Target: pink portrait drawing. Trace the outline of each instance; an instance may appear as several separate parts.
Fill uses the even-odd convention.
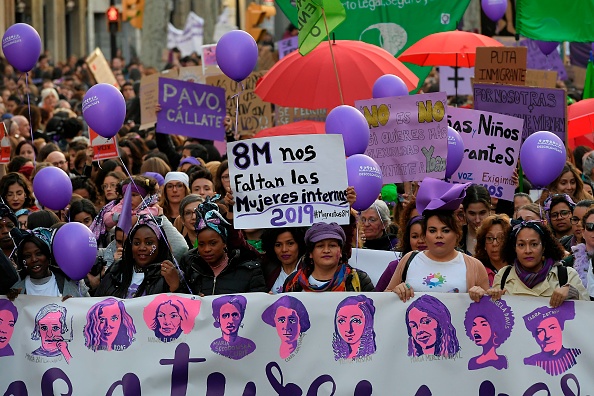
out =
[[[581,354],[581,350],[576,348],[567,348],[563,346],[563,332],[566,321],[575,319],[575,310],[574,301],[565,301],[562,305],[557,308],[541,307],[531,312],[523,317],[526,327],[531,333],[541,350],[542,351],[524,359],[524,364],[529,365],[538,366],[547,372],[547,374],[555,376],[564,373],[572,367],[577,364],[576,358]]]
[[[335,330],[332,343],[335,360],[360,358],[375,354],[376,348],[374,326],[374,317],[375,309],[373,300],[363,295],[354,296],[348,297],[339,303],[336,309],[335,318]]]
[[[68,344],[73,338],[73,332],[70,328],[70,337],[67,341],[63,335],[69,331],[67,323],[67,308],[52,303],[41,308],[36,315],[34,328],[31,336],[31,340],[40,340],[41,346],[30,354],[37,356],[52,357],[62,356],[68,364],[72,357],[69,351]]]
[[[291,296],[282,296],[266,309],[262,315],[262,320],[267,324],[275,328],[281,343],[279,351],[280,358],[285,359],[292,354],[297,352],[297,348],[301,341],[301,337],[310,327],[309,315],[305,307],[301,301]]]
[[[162,294],[157,296],[144,308],[143,315],[144,321],[149,328],[154,331],[154,335],[163,342],[170,342],[176,340],[182,333],[187,334],[191,332],[194,327],[195,319],[200,310],[201,301],[170,295]]]
[[[484,296],[478,303],[472,303],[467,310],[465,317],[464,324],[467,336],[478,346],[482,348],[482,353],[478,356],[471,358],[468,363],[468,370],[474,370],[489,367],[493,367],[498,370],[509,368],[508,367],[507,357],[498,355],[496,349],[504,343],[510,337],[514,323],[514,315],[509,306],[502,299],[494,301],[488,296]]]
[[[133,319],[127,312],[123,301],[110,297],[95,304],[90,308],[87,314],[87,322],[84,328],[83,332],[85,340],[85,346],[92,351],[104,350],[109,351],[121,351],[126,349],[135,341],[136,328],[134,324]]]
[[[9,343],[13,334],[16,323],[18,319],[18,312],[16,306],[9,300],[3,298],[0,302],[0,357],[7,356],[13,356],[14,353]]]

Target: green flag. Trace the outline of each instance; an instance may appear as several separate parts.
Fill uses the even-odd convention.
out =
[[[594,1],[590,0],[516,0],[516,29],[518,34],[537,40],[548,41],[589,42],[594,41],[594,23],[592,17],[594,13]]]
[[[583,99],[594,98],[594,65],[593,60],[591,55],[587,66],[586,75],[583,92]]]
[[[357,40],[366,42],[383,48],[396,57],[411,45],[427,35],[438,32],[454,30],[461,19],[468,5],[470,0],[376,0],[342,0],[346,13],[346,21],[334,30],[334,35],[337,40]],[[299,26],[298,12],[293,0],[274,0],[294,26]],[[424,83],[425,79],[432,68],[408,64],[406,64],[420,79],[419,87]],[[298,0],[297,3],[307,3],[307,0]]]
[[[346,19],[346,14],[345,9],[339,0],[297,0],[299,36],[299,51],[301,55],[305,55],[312,51],[319,43],[326,39],[331,32]],[[326,23],[324,20],[325,13]]]

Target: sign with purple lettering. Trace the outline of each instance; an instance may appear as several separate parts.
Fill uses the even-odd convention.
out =
[[[311,135],[284,136],[244,140],[228,143],[227,148],[231,188],[234,194],[235,203],[233,212],[235,229],[258,228],[293,227],[308,226],[317,222],[335,222],[339,224],[348,224],[350,211],[346,197],[347,179],[344,146],[341,134]]]
[[[468,109],[449,107],[447,111],[449,125],[460,133],[464,144],[464,157],[456,172],[451,177],[451,181],[464,183],[469,182],[484,185],[492,197],[513,201],[515,186],[512,176],[518,160],[521,142],[523,119],[500,114]]]
[[[442,179],[445,175],[447,150],[447,120],[446,116],[447,96],[445,92],[427,94],[384,98],[356,101],[355,105],[364,115],[368,122],[370,129],[370,138],[368,147],[365,154],[374,159],[381,168],[384,183],[398,183],[408,181],[419,181],[427,177]]]
[[[224,121],[226,113],[225,91],[221,88],[191,82],[159,77],[159,102],[161,109],[157,115],[157,126],[158,132],[181,135],[191,137],[223,141],[225,137]]]
[[[292,36],[285,39],[280,40],[278,43],[278,47],[279,59],[281,59],[285,56],[298,49],[298,36]]]
[[[565,90],[561,89],[514,86],[494,84],[474,84],[474,109],[503,114],[523,119],[524,123],[522,137],[522,141],[534,132],[541,131],[549,131],[554,133],[565,142],[567,127]]]

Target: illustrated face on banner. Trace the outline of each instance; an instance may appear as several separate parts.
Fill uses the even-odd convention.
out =
[[[277,308],[274,319],[275,319],[275,322],[277,333],[282,342],[291,343],[296,342],[301,332],[299,318],[295,310],[281,306]]]
[[[53,352],[58,350],[57,342],[63,341],[63,330],[61,320],[61,312],[50,312],[40,319],[38,323],[41,340],[41,348],[49,352]]]
[[[87,322],[83,330],[83,334],[85,338],[85,346],[93,351],[102,350],[112,351],[113,350],[122,351],[129,347],[134,340],[136,329],[132,317],[128,314],[122,301],[119,301],[114,298],[108,298],[93,305],[89,310],[86,317]]]
[[[491,339],[493,334],[492,331],[491,326],[485,317],[478,316],[473,320],[471,333],[472,333],[476,345],[482,346],[488,343]]]
[[[101,336],[101,339],[103,343],[109,346],[108,348],[113,345],[116,338],[119,332],[122,320],[121,316],[121,312],[117,304],[104,306],[99,315],[99,320]]]
[[[165,336],[169,337],[173,335],[180,330],[181,322],[181,317],[177,309],[173,305],[169,304],[164,304],[159,307],[157,314],[157,320],[159,324],[159,331]]]
[[[434,354],[435,345],[437,340],[437,331],[438,325],[437,321],[426,313],[416,308],[412,308],[409,313],[408,324],[410,333],[413,338],[415,343],[422,348],[423,352],[422,354]]]
[[[352,305],[341,307],[336,316],[336,323],[340,336],[349,344],[355,344],[360,341],[364,331],[366,323],[364,314],[359,306]]]
[[[541,321],[536,330],[536,339],[543,352],[546,352],[555,355],[563,348],[563,338],[562,329],[557,318],[553,317],[549,317]]]
[[[9,343],[14,331],[14,327],[16,323],[16,321],[12,312],[8,310],[0,310],[0,350],[4,349]],[[2,354],[0,351],[0,357]]]
[[[227,303],[222,306],[220,312],[220,327],[223,334],[229,335],[233,335],[237,333],[239,329],[242,319],[241,315],[239,311],[234,305]]]

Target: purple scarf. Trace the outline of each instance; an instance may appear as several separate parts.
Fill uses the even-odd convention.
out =
[[[542,267],[539,271],[535,272],[530,272],[524,269],[517,259],[515,260],[514,265],[515,271],[519,278],[527,287],[531,289],[545,280],[554,263],[553,259],[548,258],[547,260],[546,258]]]

